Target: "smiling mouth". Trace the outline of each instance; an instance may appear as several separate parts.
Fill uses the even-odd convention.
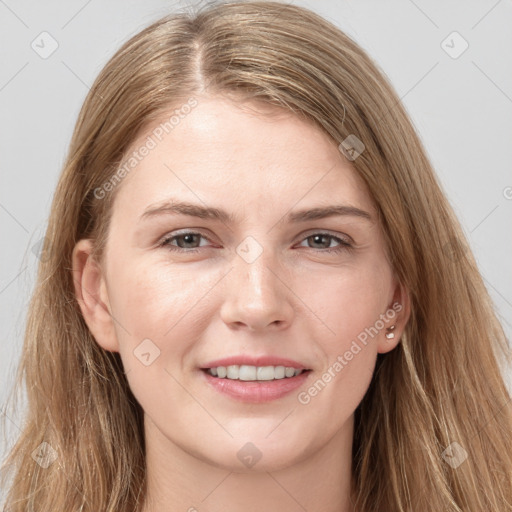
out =
[[[270,381],[284,379],[289,379],[310,371],[309,369],[300,369],[292,367],[282,366],[262,366],[240,365],[232,365],[228,366],[222,366],[211,368],[203,368],[202,370],[211,376],[221,379],[248,381]]]

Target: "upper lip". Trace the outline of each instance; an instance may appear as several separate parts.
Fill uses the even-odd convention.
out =
[[[261,356],[237,355],[208,362],[201,368],[205,369],[221,367],[225,367],[233,365],[246,365],[259,367],[268,366],[277,366],[292,367],[296,369],[308,369],[305,365],[294,360],[275,356]]]

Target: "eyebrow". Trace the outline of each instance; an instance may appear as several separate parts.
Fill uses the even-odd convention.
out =
[[[235,223],[237,218],[223,209],[212,207],[207,207],[197,204],[175,200],[168,200],[163,203],[156,205],[150,207],[144,211],[139,220],[143,220],[163,215],[184,215],[196,217],[203,219],[211,219],[218,220],[224,223]],[[300,210],[289,213],[284,219],[291,223],[295,223],[321,219],[334,216],[351,216],[373,222],[373,218],[370,213],[354,206],[346,205],[331,205]]]

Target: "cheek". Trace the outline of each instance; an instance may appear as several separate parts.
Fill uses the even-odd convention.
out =
[[[168,371],[179,372],[190,365],[190,355],[208,327],[216,310],[212,305],[213,290],[225,274],[225,269],[216,269],[190,263],[183,265],[168,265],[161,262],[150,262],[148,258],[137,262],[134,257],[131,261],[120,262],[116,267],[111,269],[111,278],[109,282],[109,297],[112,296],[111,304],[116,335],[119,345],[119,351],[134,393],[143,392],[148,386],[158,388],[158,378],[170,379]]]
[[[378,332],[383,328],[379,321],[380,315],[385,314],[390,288],[390,274],[387,269],[380,266],[365,265],[342,268],[339,273],[332,273],[322,288],[317,288],[313,295],[308,295],[314,303],[313,309],[324,324],[323,344],[326,353],[332,358],[343,353],[350,348],[352,341],[357,340],[362,347],[376,337],[375,331],[371,328],[377,323]],[[369,335],[369,330],[373,335]]]
[[[181,396],[181,388],[172,375],[179,376],[179,367],[184,368],[187,356],[194,346],[195,341],[200,338],[209,319],[210,310],[206,313],[208,305],[208,293],[222,277],[222,273],[200,269],[191,264],[187,267],[172,266],[145,263],[119,264],[111,273],[109,284],[114,325],[120,348],[120,353],[132,392],[145,409],[157,411],[160,404],[167,401],[171,410],[175,398]]]
[[[173,335],[169,332],[196,325],[195,321],[204,309],[204,297],[214,286],[219,277],[216,272],[209,272],[190,265],[186,268],[177,264],[173,267],[160,265],[150,265],[146,264],[123,266],[115,271],[110,286],[113,291],[112,312],[134,339],[149,337],[162,340]]]
[[[350,417],[361,402],[371,382],[377,356],[377,337],[383,333],[370,330],[384,313],[387,306],[388,291],[385,272],[373,271],[371,265],[359,269],[346,267],[326,281],[322,292],[318,288],[312,299],[316,305],[312,308],[322,320],[321,327],[317,332],[318,345],[323,355],[323,363],[306,387],[299,392],[297,399],[302,420],[297,422],[297,428],[312,435],[318,432],[318,425],[327,425],[320,435],[322,439],[330,439]]]

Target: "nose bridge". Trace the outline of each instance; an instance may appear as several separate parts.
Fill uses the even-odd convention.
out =
[[[224,299],[223,311],[224,321],[228,323],[242,323],[252,328],[260,328],[274,323],[281,324],[289,322],[293,311],[286,292],[286,288],[281,280],[275,254],[270,247],[265,247],[253,237],[249,236],[238,245],[233,260],[233,266],[230,276],[227,294]]]
[[[253,299],[251,302],[255,303],[270,299],[272,295],[279,294],[277,279],[275,273],[270,270],[276,266],[275,257],[271,248],[265,247],[253,237],[249,236],[240,243],[236,250],[237,255],[234,259],[235,272],[239,279],[239,285],[241,285],[240,294],[246,293],[248,295],[245,299]]]

